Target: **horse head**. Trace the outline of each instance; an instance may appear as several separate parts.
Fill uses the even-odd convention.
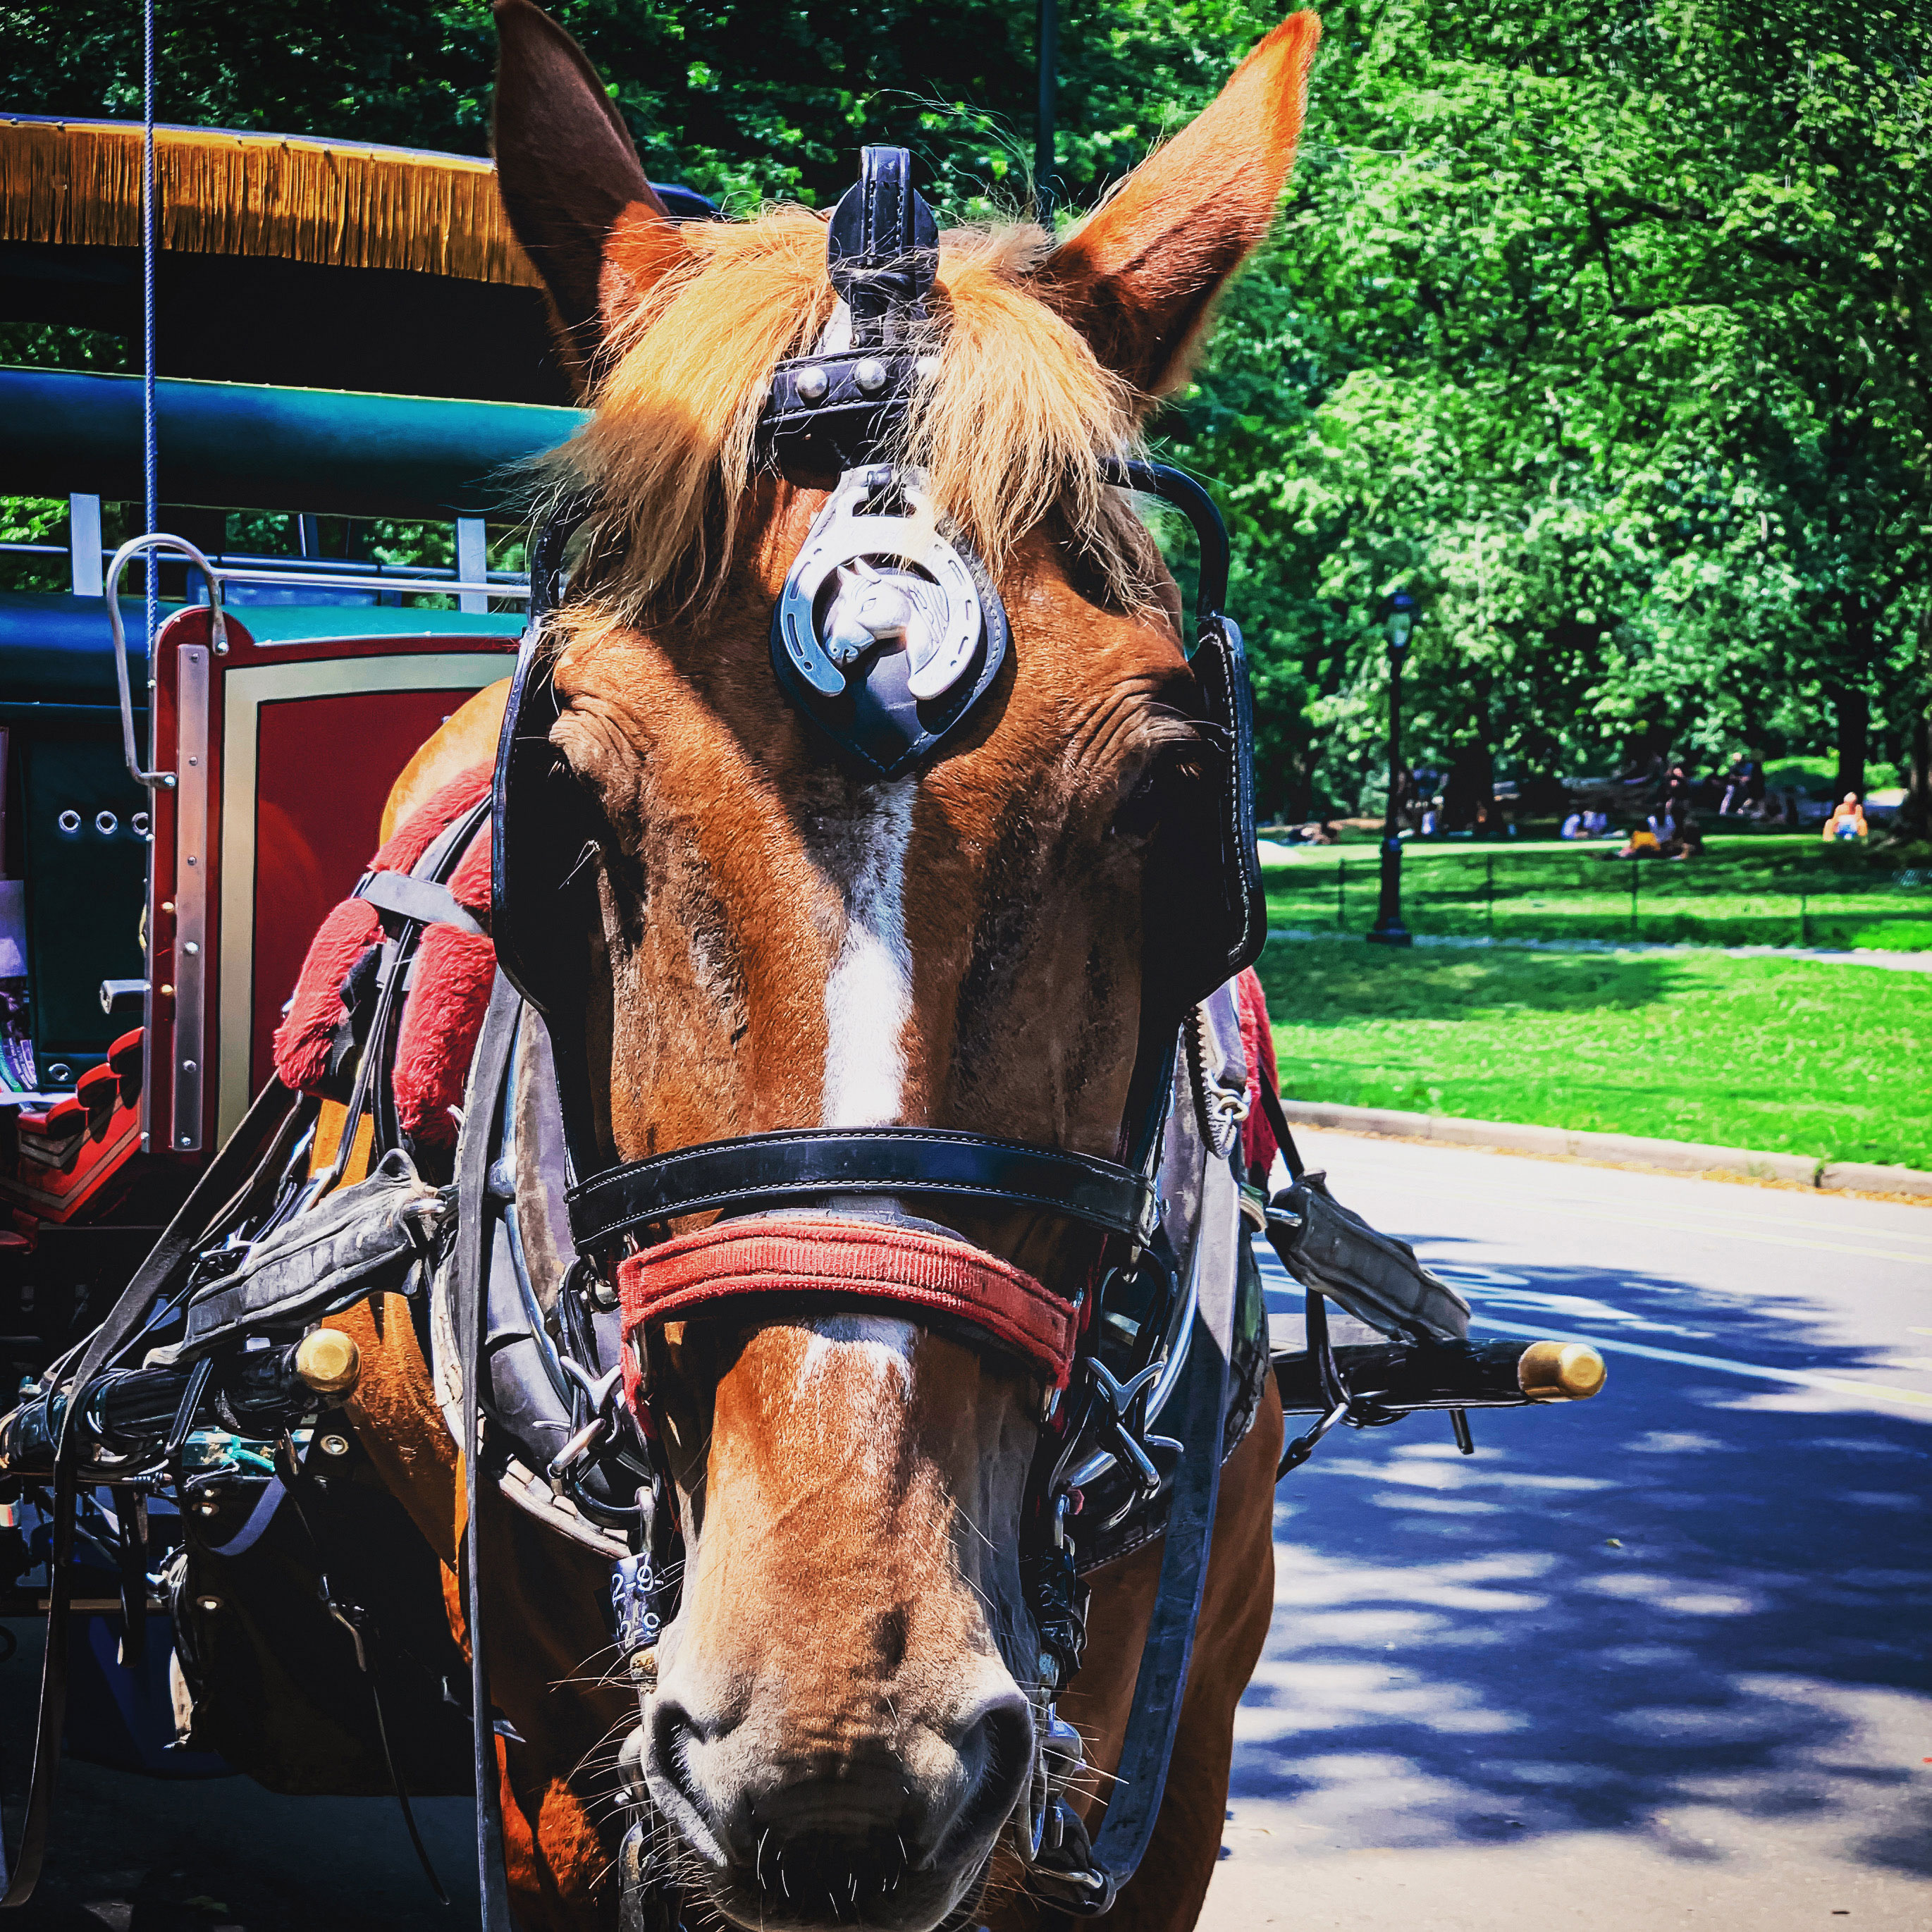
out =
[[[1316,28],[1304,14],[1264,39],[1209,109],[1058,244],[1030,227],[934,234],[911,290],[880,306],[828,264],[828,224],[805,208],[682,226],[666,217],[581,51],[527,0],[500,0],[496,148],[502,193],[520,240],[543,274],[594,415],[562,461],[590,507],[566,600],[545,626],[560,712],[550,734],[588,814],[556,942],[581,976],[558,1055],[579,1058],[590,1131],[610,1160],[632,1162],[780,1130],[924,1127],[1117,1161],[1132,1141],[1136,1064],[1209,985],[1217,740],[1180,638],[1178,595],[1109,476],[1154,400],[1180,380],[1215,295],[1270,225],[1293,153]],[[818,1188],[802,1210],[772,1199],[749,1219],[678,1218],[624,1266],[680,1269],[679,1294],[630,1326],[631,1374],[674,1498],[686,1556],[680,1612],[660,1638],[641,1747],[648,1786],[694,1886],[729,1921],[766,1928],[856,1922],[921,1932],[967,1909],[1035,1768],[1043,1653],[1022,1579],[1030,1484],[1065,1354],[947,1311],[946,1270],[961,1267],[1072,1328],[1100,1250],[1091,1225],[1029,1204],[1022,1190],[903,1198]],[[761,425],[780,365],[871,341],[906,382],[867,514],[907,533],[797,592],[801,561],[854,472],[807,442],[776,454]],[[897,653],[938,685],[942,729],[918,756],[870,755],[838,719],[846,681]],[[781,685],[772,616],[790,591],[834,650]],[[950,671],[945,627],[969,605],[978,622]],[[970,561],[971,585],[942,590],[946,556]]]

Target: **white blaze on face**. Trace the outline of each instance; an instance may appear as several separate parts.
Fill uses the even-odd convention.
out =
[[[829,1128],[896,1124],[902,1118],[905,1069],[904,1032],[911,1013],[912,964],[904,928],[903,883],[916,781],[908,778],[862,790],[849,819],[822,822],[821,862],[844,892],[846,919],[844,935],[824,994],[827,1035],[820,1123]],[[837,1371],[846,1407],[855,1392],[850,1377],[902,1401],[910,1400],[916,1327],[890,1318],[841,1313],[803,1322],[812,1334],[801,1370],[800,1396],[809,1396],[819,1378]],[[868,1198],[852,1203],[859,1210],[880,1204]],[[836,1214],[844,1205],[836,1197],[826,1204]]]
[[[904,1033],[912,1010],[912,964],[905,934],[903,894],[904,862],[911,828],[916,780],[910,778],[866,788],[852,818],[826,825],[824,863],[844,892],[846,923],[842,944],[824,991],[826,1041],[820,1124],[830,1127],[893,1124],[901,1118],[905,1070]]]
[[[911,1393],[913,1354],[918,1333],[912,1324],[891,1318],[843,1314],[811,1318],[800,1324],[812,1332],[800,1372],[800,1395],[808,1394],[817,1378],[837,1368],[844,1378],[856,1375],[880,1390],[908,1401]]]

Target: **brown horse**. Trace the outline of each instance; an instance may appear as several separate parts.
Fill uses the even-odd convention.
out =
[[[500,0],[496,156],[516,232],[542,273],[596,415],[565,460],[602,506],[565,608],[551,619],[563,716],[553,736],[602,816],[590,1032],[608,1145],[624,1160],[778,1127],[932,1124],[1114,1157],[1142,1017],[1190,941],[1183,919],[1207,745],[1172,583],[1101,466],[1127,451],[1152,400],[1180,380],[1216,295],[1270,224],[1297,142],[1316,20],[1296,15],[1253,50],[1215,103],[1057,245],[1031,228],[944,236],[928,325],[932,365],[904,433],[940,508],[975,544],[1012,619],[1012,651],[974,723],[915,776],[866,782],[838,762],[774,684],[768,645],[773,604],[827,490],[758,470],[751,430],[777,360],[809,348],[834,314],[821,218],[800,208],[681,229],[664,217],[584,56],[530,0]],[[1019,1576],[1022,1496],[1042,1428],[1039,1378],[912,1320],[859,1312],[776,1319],[750,1312],[666,1325],[658,1393],[688,1554],[680,1614],[660,1642],[644,1757],[694,1901],[745,1927],[1040,1923],[1001,1834],[1028,1772],[1037,1652]],[[507,1858],[518,1923],[529,1929],[615,1922],[615,1738],[637,1721],[634,1697],[602,1684],[608,1565],[487,1494],[478,1536],[490,1592],[491,1692],[514,1736],[500,1743]],[[1184,1928],[1198,1914],[1218,1849],[1236,1707],[1268,1628],[1280,1406],[1274,1392],[1225,1470],[1196,1647],[1154,1845],[1113,1914],[1124,1926]],[[382,1306],[353,1316],[368,1366],[352,1413],[373,1458],[450,1568],[450,1617],[460,1634],[461,1469],[409,1319]],[[1095,1822],[1120,1750],[1161,1556],[1154,1543],[1095,1574],[1084,1664],[1060,1697],[1094,1766],[1076,1798]],[[939,1220],[1044,1282],[1078,1282],[1092,1262],[1087,1238],[1059,1222],[946,1210]],[[454,716],[398,783],[392,819],[494,748],[500,687]],[[854,1901],[788,1894],[800,1864],[849,1874]],[[865,1859],[896,1838],[898,1874],[860,1899]]]

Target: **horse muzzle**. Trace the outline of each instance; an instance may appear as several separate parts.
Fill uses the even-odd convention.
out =
[[[945,1919],[980,1879],[999,1832],[1022,1797],[1034,1761],[1032,1708],[1002,1670],[980,1696],[965,1697],[950,1722],[915,1736],[839,1737],[831,1750],[834,1727],[783,1721],[765,1696],[739,1710],[679,1682],[674,1666],[658,1694],[649,1699],[634,1762],[659,1816],[682,1842],[682,1882],[698,1886],[723,1917],[761,1932],[817,1932],[830,1925],[864,1925],[887,1932],[926,1932]]]

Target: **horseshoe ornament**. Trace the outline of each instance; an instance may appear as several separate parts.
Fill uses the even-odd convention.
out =
[[[812,525],[787,578],[772,619],[772,659],[781,685],[794,704],[860,764],[877,776],[896,776],[932,755],[986,695],[1005,660],[1010,629],[1000,596],[966,538],[944,526],[920,471],[876,463],[847,470]],[[889,510],[871,507],[890,497]]]
[[[838,696],[847,688],[847,670],[874,644],[897,635],[904,638],[911,659],[908,686],[914,699],[928,702],[943,697],[964,674],[985,632],[984,612],[974,572],[953,543],[943,534],[920,473],[880,464],[846,472],[812,526],[786,580],[777,616],[783,648],[800,678],[824,696]],[[856,601],[841,592],[839,603],[858,602],[857,616],[868,634],[842,628],[821,642],[816,613],[820,593],[835,573],[883,558],[896,559],[922,572],[944,599],[941,622],[914,626],[913,593],[890,582]],[[884,490],[896,488],[905,501],[907,514],[867,514],[864,506]]]

